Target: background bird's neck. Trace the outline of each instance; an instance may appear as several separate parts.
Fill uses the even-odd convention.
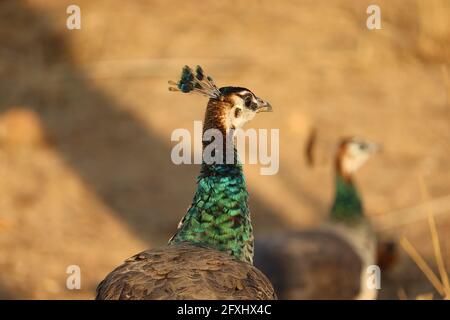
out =
[[[239,259],[252,264],[253,260],[253,233],[248,205],[248,194],[241,164],[236,161],[232,164],[202,164],[201,172],[197,180],[197,190],[190,208],[180,224],[178,231],[170,241],[170,243],[188,242],[206,245],[210,246],[218,250],[227,252]],[[212,128],[223,130],[218,122],[221,121],[220,114],[207,114],[204,128]],[[234,150],[235,158],[238,154]]]
[[[359,195],[357,190],[350,176],[344,176],[337,170],[335,181],[335,196],[333,205],[331,211],[330,217],[332,221],[341,222],[353,222],[363,217],[363,209],[362,202]]]

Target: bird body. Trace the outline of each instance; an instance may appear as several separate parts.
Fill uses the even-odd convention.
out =
[[[257,269],[250,264],[241,261],[227,253],[216,250],[208,246],[194,245],[187,242],[172,245],[142,252],[128,259],[120,266],[110,273],[107,278],[100,283],[97,294],[97,299],[118,300],[136,299],[141,300],[194,299],[218,299],[223,300],[230,299],[237,300],[246,299],[269,300],[275,298],[273,287],[267,278]]]
[[[97,287],[97,299],[275,299],[276,295],[270,282],[253,264],[253,233],[248,205],[248,195],[243,171],[233,144],[228,145],[229,139],[222,139],[222,143],[212,148],[214,141],[203,141],[204,153],[211,148],[211,159],[204,156],[200,174],[197,180],[197,189],[190,207],[180,222],[177,230],[167,246],[142,252],[130,258],[110,273]],[[218,89],[211,78],[205,75],[202,69],[198,66],[195,72],[187,66],[182,71],[181,80],[177,83],[169,82],[177,86],[169,88],[174,91],[199,93],[210,97],[206,110],[203,131],[214,130],[222,133],[222,137],[233,136],[233,131],[252,119],[258,111],[271,111],[270,105],[258,98],[248,89],[236,87],[225,87]],[[232,162],[222,162],[218,156],[227,154],[231,147]]]
[[[362,219],[350,225],[333,221],[329,221],[314,229],[295,231],[256,240],[255,249],[255,265],[259,268],[268,276],[281,299],[362,299],[366,300],[375,299],[377,292],[366,285],[370,274],[366,271],[369,266],[375,264],[375,236],[371,224],[366,219]]]
[[[368,219],[364,218],[358,222],[350,226],[346,224],[334,223],[330,224],[328,223],[323,227],[326,231],[331,233],[333,232],[340,238],[346,241],[350,245],[351,249],[358,257],[361,268],[358,279],[356,272],[352,277],[359,285],[359,290],[357,294],[353,296],[346,297],[346,299],[371,300],[376,299],[377,295],[377,290],[375,287],[368,285],[372,274],[370,271],[369,266],[376,264],[376,237],[372,225]]]
[[[255,246],[255,265],[261,269],[271,280],[280,298],[285,299],[376,299],[377,291],[372,286],[368,286],[367,282],[370,275],[367,271],[367,267],[376,263],[376,238],[370,222],[364,214],[361,198],[352,179],[352,175],[367,159],[369,154],[375,151],[375,147],[365,142],[355,139],[346,139],[341,143],[336,159],[335,195],[328,220],[318,228],[300,231],[294,231],[257,240]]]

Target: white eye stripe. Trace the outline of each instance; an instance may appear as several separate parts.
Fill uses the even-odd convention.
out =
[[[242,97],[243,97],[249,94],[252,95],[253,95],[250,91],[246,90],[244,90],[237,93],[237,94]]]
[[[251,97],[252,101],[252,102],[256,103],[257,101],[257,100],[253,93],[249,91],[241,91],[236,94],[238,96],[245,101],[248,97]]]

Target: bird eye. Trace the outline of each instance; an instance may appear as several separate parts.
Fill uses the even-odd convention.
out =
[[[251,96],[247,96],[245,99],[244,104],[245,102],[245,106],[249,108],[252,104],[253,101],[252,100]]]
[[[241,109],[240,108],[236,108],[234,114],[235,118],[238,118],[241,114]]]

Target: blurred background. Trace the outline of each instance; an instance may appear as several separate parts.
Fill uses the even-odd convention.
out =
[[[202,65],[219,86],[232,85],[246,86],[273,105],[275,112],[257,117],[249,127],[280,129],[280,171],[274,176],[260,176],[259,165],[245,165],[255,235],[317,225],[326,217],[333,195],[333,161],[336,142],[344,135],[357,135],[382,143],[384,153],[375,157],[357,174],[357,182],[367,211],[381,237],[396,240],[406,236],[437,274],[427,220],[427,209],[432,206],[446,263],[450,265],[450,87],[449,76],[450,2],[446,0],[416,0],[375,1],[381,8],[382,30],[368,30],[366,8],[374,1],[358,0],[311,1],[194,1],[38,0],[20,1],[0,1],[0,298],[47,299],[92,299],[99,280],[125,259],[141,250],[165,244],[189,205],[196,187],[197,165],[173,165],[170,158],[172,131],[177,128],[193,129],[193,120],[202,120],[206,102],[203,97],[169,93],[167,80],[177,80],[183,65]],[[408,255],[401,249],[396,266],[382,277],[381,298],[394,299],[428,293],[438,294]],[[81,9],[81,30],[66,29],[66,6],[76,3]],[[66,267],[75,264],[81,267],[81,290],[66,290]],[[314,128],[317,135],[314,167],[307,165],[303,151]],[[425,197],[420,184],[421,178],[429,196]]]

